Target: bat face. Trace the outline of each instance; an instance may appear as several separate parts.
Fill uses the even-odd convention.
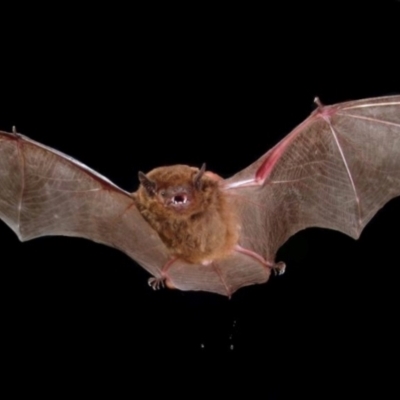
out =
[[[182,165],[157,168],[145,175],[139,171],[139,178],[141,185],[137,195],[141,204],[146,204],[148,208],[151,208],[153,213],[160,216],[169,216],[169,218],[190,216],[199,211],[203,206],[204,198],[202,177],[206,171],[195,168]]]

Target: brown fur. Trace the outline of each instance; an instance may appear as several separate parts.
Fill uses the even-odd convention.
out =
[[[201,184],[198,190],[192,180],[199,170],[185,165],[177,165],[175,166],[157,168],[149,172],[146,176],[156,183],[157,191],[155,195],[149,194],[142,184],[134,195],[139,210],[143,216],[158,233],[172,255],[191,263],[204,263],[225,257],[231,253],[238,240],[237,220],[231,204],[228,199],[220,189],[217,175],[206,172],[201,179]],[[177,210],[165,206],[160,194],[162,190],[176,190],[173,188],[184,188],[189,194],[190,201],[184,210]]]

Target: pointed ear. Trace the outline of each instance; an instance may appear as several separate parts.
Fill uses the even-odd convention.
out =
[[[193,183],[196,189],[199,190],[201,189],[202,184],[201,179],[203,176],[206,169],[206,165],[204,162],[201,168],[196,174],[193,179]]]
[[[156,183],[148,178],[142,171],[139,171],[138,176],[140,182],[143,186],[147,192],[150,196],[154,195],[156,192]]]

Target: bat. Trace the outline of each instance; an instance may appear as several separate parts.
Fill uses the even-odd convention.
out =
[[[148,282],[155,290],[163,285],[182,290],[202,290],[229,296],[242,287],[267,281],[272,272],[279,274],[285,271],[285,262],[275,260],[278,249],[295,233],[308,227],[321,227],[337,230],[357,239],[368,222],[385,203],[400,194],[400,95],[347,102],[326,107],[316,98],[317,107],[311,115],[275,146],[248,167],[227,179],[207,170],[204,164],[201,168],[178,165],[156,168],[148,173],[138,172],[140,186],[135,193],[126,192],[98,173],[69,156],[34,141],[16,132],[0,132],[0,218],[24,241],[47,235],[60,235],[81,237],[119,249],[136,261],[152,275]]]

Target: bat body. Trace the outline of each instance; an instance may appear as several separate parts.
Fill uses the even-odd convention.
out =
[[[140,187],[135,193],[125,192],[105,178],[72,158],[16,133],[0,132],[0,216],[23,241],[45,235],[60,235],[84,237],[119,249],[134,259],[154,276],[149,281],[155,289],[162,283],[183,290],[205,290],[230,296],[237,289],[247,285],[266,282],[273,270],[283,271],[284,263],[274,261],[276,252],[287,239],[300,230],[313,226],[334,229],[358,238],[366,224],[387,201],[400,194],[400,95],[349,102],[326,107],[321,105],[301,124],[273,148],[248,167],[226,180],[209,171],[181,165],[157,168],[147,174],[139,173]]]
[[[189,263],[196,263],[207,264],[216,260],[225,258],[233,251],[238,239],[238,224],[235,212],[229,198],[220,188],[220,180],[206,174],[204,168],[200,171],[184,165],[179,165],[168,167],[162,167],[151,171],[147,176],[140,174],[142,184],[134,196],[138,210],[151,226],[155,229],[173,257],[179,258]]]

